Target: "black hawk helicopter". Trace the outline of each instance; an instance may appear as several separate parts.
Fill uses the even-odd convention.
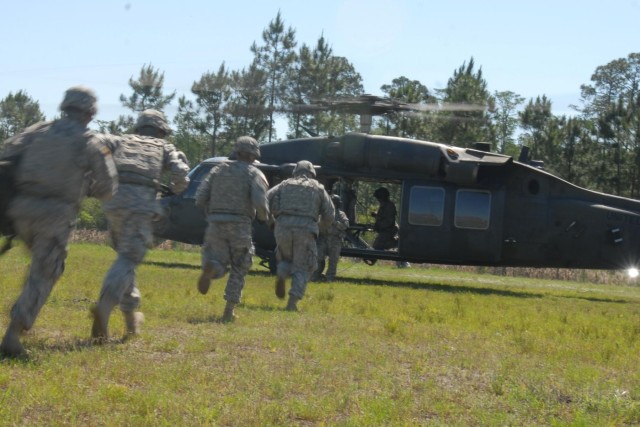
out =
[[[264,172],[272,186],[289,177],[296,162],[307,159],[317,167],[317,178],[328,190],[341,195],[344,206],[353,206],[358,184],[364,182],[382,183],[398,189],[398,243],[396,251],[373,250],[361,236],[372,229],[368,223],[358,223],[358,216],[347,211],[351,224],[341,255],[360,258],[372,263],[379,259],[457,265],[570,268],[585,269],[630,269],[640,265],[640,201],[597,192],[581,188],[543,170],[541,164],[529,161],[526,146],[517,160],[510,156],[490,152],[487,143],[479,143],[473,148],[464,148],[428,141],[368,134],[372,116],[393,112],[448,108],[441,105],[415,106],[366,94],[358,99],[298,107],[297,112],[340,110],[360,115],[361,131],[340,136],[312,137],[280,141],[261,145],[262,158],[255,165]],[[164,215],[156,224],[156,237],[194,244],[202,244],[206,222],[204,213],[194,205],[196,190],[211,168],[228,158],[218,157],[205,160],[190,172],[191,183],[184,193],[162,197]],[[254,243],[257,255],[273,270],[275,241],[271,231],[266,225],[255,222],[254,227]],[[469,109],[484,108],[472,105]]]

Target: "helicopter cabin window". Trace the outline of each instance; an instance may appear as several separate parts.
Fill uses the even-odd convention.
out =
[[[181,194],[185,198],[195,198],[196,193],[197,189],[200,184],[206,177],[211,169],[213,165],[200,164],[193,169],[188,175],[190,182],[186,190]]]
[[[435,187],[416,186],[411,189],[408,222],[413,225],[437,226],[441,226],[443,222],[444,202],[444,197],[445,193],[443,188]]]
[[[483,230],[489,228],[490,220],[491,196],[490,192],[486,191],[468,190],[458,190],[456,194],[456,201],[454,223],[457,228],[474,229],[479,229]]]

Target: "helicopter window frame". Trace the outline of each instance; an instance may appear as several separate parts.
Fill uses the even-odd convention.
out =
[[[201,163],[194,168],[188,175],[190,182],[186,190],[182,194],[183,198],[191,199],[195,199],[198,187],[200,186],[201,182],[205,180],[214,165],[208,165]]]
[[[456,191],[456,196],[454,214],[454,227],[462,229],[487,230],[491,224],[491,215],[492,193],[486,190],[464,189],[460,189]],[[479,199],[478,195],[485,195],[487,196]]]
[[[412,225],[438,227],[443,225],[444,219],[444,212],[446,191],[442,187],[426,186],[413,186],[410,191],[408,217],[408,223]]]

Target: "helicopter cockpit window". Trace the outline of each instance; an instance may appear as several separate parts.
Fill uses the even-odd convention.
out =
[[[474,229],[485,229],[489,228],[490,221],[491,195],[489,191],[465,190],[458,190],[456,194],[456,200],[454,224],[457,228]]]
[[[208,173],[211,169],[212,165],[200,164],[193,169],[189,174],[190,183],[186,190],[181,194],[185,198],[195,198],[196,193],[197,189],[200,184],[206,177]]]
[[[445,193],[443,188],[433,187],[416,186],[411,189],[410,196],[408,222],[413,225],[437,226],[441,226],[443,222],[444,203]]]

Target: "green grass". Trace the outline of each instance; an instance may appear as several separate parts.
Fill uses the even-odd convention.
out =
[[[101,281],[115,255],[106,245],[73,244],[65,271],[31,331],[22,338],[30,353],[29,359],[0,361],[0,425],[347,425],[545,425],[566,426],[631,425],[640,424],[640,288],[630,285],[606,285],[473,274],[434,268],[395,269],[391,263],[371,266],[343,259],[339,267],[339,283],[311,283],[297,313],[284,312],[285,303],[274,296],[273,277],[257,264],[248,277],[241,305],[235,311],[241,317],[233,324],[218,323],[224,306],[222,281],[216,281],[206,297],[196,291],[200,260],[198,251],[151,250],[137,274],[146,318],[141,337],[123,343],[116,341],[103,346],[89,345],[90,319],[87,311],[99,292]],[[26,251],[18,247],[0,258],[0,303],[4,309],[0,327],[6,327],[9,309],[18,295],[29,261]],[[125,326],[117,310],[111,318],[111,333],[119,338]]]

